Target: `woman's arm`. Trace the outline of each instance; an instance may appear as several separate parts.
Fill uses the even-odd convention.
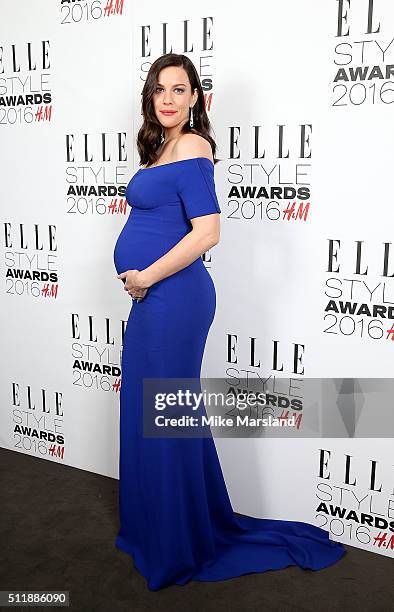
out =
[[[165,254],[148,267],[138,273],[138,278],[143,287],[149,287],[153,284],[173,274],[186,267],[219,242],[220,236],[220,228],[219,213],[196,218],[192,220],[193,229],[187,234],[172,248]]]
[[[196,218],[192,220],[193,229],[187,234],[173,247],[166,253],[152,264],[143,270],[130,270],[117,275],[121,279],[127,279],[123,288],[132,295],[143,297],[147,289],[155,283],[175,273],[189,265],[204,253],[218,243],[220,238],[220,228],[219,213]]]

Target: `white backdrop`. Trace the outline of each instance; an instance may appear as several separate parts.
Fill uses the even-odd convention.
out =
[[[386,245],[387,266],[384,270],[384,245],[391,241],[393,216],[389,182],[392,166],[394,84],[391,72],[394,43],[394,6],[387,0],[373,2],[373,14],[367,0],[340,8],[335,0],[323,4],[305,0],[272,2],[231,2],[213,7],[207,2],[171,6],[155,1],[138,5],[129,1],[57,2],[50,0],[22,0],[13,4],[0,0],[0,190],[2,218],[2,366],[0,446],[108,476],[117,477],[121,342],[131,302],[117,277],[112,258],[114,245],[130,211],[122,199],[126,186],[139,164],[134,142],[141,122],[141,89],[150,64],[164,52],[186,53],[195,63],[205,90],[207,109],[218,145],[215,181],[222,212],[221,242],[204,257],[217,289],[217,314],[208,338],[203,367],[203,377],[234,377],[343,378],[390,377],[392,368],[392,321],[394,257]],[[234,509],[249,515],[309,521],[330,530],[337,540],[385,555],[393,555],[394,509],[393,443],[391,430],[383,424],[391,418],[390,406],[363,419],[357,407],[351,425],[332,395],[332,438],[303,437],[302,427],[293,439],[217,439],[217,445]],[[362,256],[357,270],[357,244]],[[322,406],[316,397],[320,420]]]

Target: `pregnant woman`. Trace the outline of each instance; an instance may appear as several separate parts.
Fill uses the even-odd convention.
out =
[[[255,518],[234,514],[212,437],[183,438],[179,437],[157,438],[143,436],[143,378],[199,378],[206,341],[216,310],[215,286],[200,256],[219,242],[220,233],[219,216],[221,212],[215,189],[213,156],[216,146],[209,132],[209,120],[205,111],[203,90],[195,67],[185,55],[167,54],[158,58],[151,66],[142,93],[143,124],[138,134],[137,145],[143,165],[130,180],[125,196],[132,209],[115,246],[114,261],[118,275],[133,300],[124,337],[122,360],[122,381],[120,393],[120,431],[119,498],[120,528],[116,541],[116,547],[132,556],[136,568],[146,579],[149,590],[156,590],[172,584],[183,585],[190,580],[218,581],[248,573],[284,568],[290,565],[316,570],[329,566],[339,560],[345,552],[341,544],[330,540],[328,532],[309,523]]]

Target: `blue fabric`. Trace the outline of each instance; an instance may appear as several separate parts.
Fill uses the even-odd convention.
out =
[[[327,531],[305,522],[262,519],[236,515],[232,509],[213,438],[148,438],[143,436],[143,378],[200,378],[202,360],[207,337],[216,310],[216,292],[212,279],[200,256],[191,265],[151,286],[143,300],[132,304],[124,337],[122,360],[122,380],[120,392],[120,420],[119,499],[120,527],[115,546],[133,557],[135,567],[146,579],[149,590],[157,590],[171,584],[182,585],[192,579],[198,581],[218,581],[248,573],[284,568],[290,565],[316,570],[329,566],[340,559],[346,551],[341,544],[330,540]],[[132,209],[115,245],[114,261],[117,272],[145,268],[169,251],[192,227],[190,221],[193,217],[221,212],[215,190],[213,162],[204,157],[196,157],[137,171],[127,186],[126,197]]]

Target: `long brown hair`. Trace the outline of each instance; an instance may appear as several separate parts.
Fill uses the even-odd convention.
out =
[[[161,56],[154,61],[149,70],[142,91],[142,98],[141,107],[144,120],[137,136],[137,147],[140,157],[140,165],[150,165],[156,162],[158,158],[157,150],[160,145],[162,127],[155,114],[152,98],[157,86],[159,74],[162,69],[169,66],[183,67],[189,78],[192,94],[197,87],[198,97],[193,109],[193,128],[190,127],[189,121],[185,122],[180,133],[195,133],[208,140],[211,145],[214,163],[218,161],[215,157],[216,149],[216,144],[210,133],[212,128],[205,109],[204,94],[198,74],[194,65],[188,57],[182,54],[168,53]]]

